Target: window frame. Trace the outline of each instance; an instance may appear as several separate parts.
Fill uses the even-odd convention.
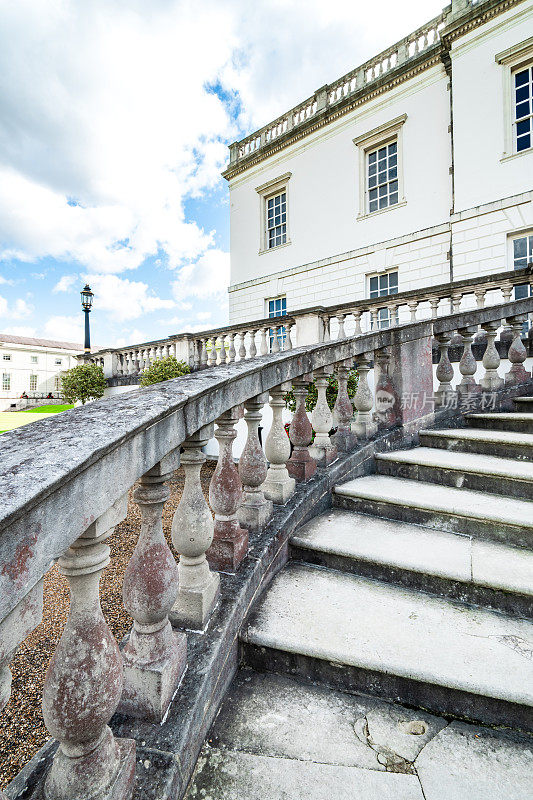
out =
[[[399,290],[399,269],[395,267],[376,272],[370,273],[366,276],[366,289],[367,299],[375,300],[381,298],[392,297],[398,294]],[[378,317],[379,329],[386,329],[391,327],[390,313],[387,305],[384,305],[383,308],[378,309]],[[390,275],[396,275],[396,284],[395,291],[391,292],[389,291],[385,294],[381,294],[381,289],[380,284],[383,277],[387,277],[388,288],[390,289]],[[373,279],[377,279],[378,283],[377,295],[372,296],[371,283]],[[382,314],[383,310],[387,313]]]
[[[2,356],[2,360],[6,362],[8,362],[12,361],[12,354],[10,353],[3,353]]]
[[[34,364],[38,364],[38,355],[31,355],[30,358],[30,363]]]
[[[287,298],[285,293],[274,297],[266,298],[265,301],[265,307],[266,317],[270,319],[275,319],[276,317],[285,316],[287,313]],[[287,332],[285,326],[281,326],[281,329],[278,335],[278,339],[280,350],[283,350],[285,343]],[[270,314],[270,304],[275,302],[280,301],[280,313],[276,313],[276,309],[274,307],[274,313]],[[272,348],[274,336],[274,332],[273,328],[269,328],[269,348],[272,352]]]
[[[503,94],[503,118],[504,150],[500,160],[505,161],[533,153],[533,118],[532,116],[530,147],[518,152],[515,131],[515,112],[516,108],[514,78],[515,73],[527,68],[533,69],[533,37],[530,38],[496,55],[495,60],[502,68]]]
[[[290,206],[289,183],[293,173],[288,172],[267,183],[263,184],[255,189],[259,196],[259,211],[260,215],[259,238],[259,255],[276,251],[291,244],[290,231]],[[268,233],[269,233],[267,220],[268,208],[268,201],[285,192],[286,218],[286,239],[283,243],[269,247]]]
[[[38,376],[34,374],[30,374],[29,379],[29,391],[35,392],[37,391],[38,381]],[[34,386],[32,386],[32,383],[34,383]]]
[[[54,366],[62,366],[62,358],[60,357],[55,357],[54,360]]]
[[[2,391],[11,391],[11,373],[3,373],[2,376]],[[7,377],[7,382],[6,380]]]
[[[359,160],[358,168],[359,184],[359,207],[356,219],[361,220],[402,207],[407,203],[405,195],[403,157],[403,129],[408,114],[404,114],[364,134],[353,139],[354,145],[358,148]],[[368,182],[368,158],[372,152],[393,142],[397,141],[397,166],[398,202],[380,209],[369,211]]]

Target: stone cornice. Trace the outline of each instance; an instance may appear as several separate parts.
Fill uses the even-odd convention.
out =
[[[450,22],[441,32],[441,39],[446,48],[449,49],[452,43],[457,39],[489,21],[513,7],[523,3],[526,0],[492,0],[481,5],[477,5],[455,20]]]

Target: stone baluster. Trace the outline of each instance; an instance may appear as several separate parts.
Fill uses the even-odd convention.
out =
[[[507,303],[511,301],[513,290],[513,286],[509,281],[501,285],[501,291],[504,303]],[[501,342],[506,342],[510,345],[513,340],[513,331],[510,325],[507,324],[501,332],[499,337]]]
[[[483,365],[485,369],[485,373],[480,382],[481,387],[487,391],[493,391],[498,389],[505,383],[498,373],[498,368],[500,364],[500,357],[497,349],[495,345],[495,339],[500,325],[500,321],[493,321],[491,322],[483,323],[481,327],[484,331],[487,342],[487,346],[483,356]]]
[[[290,476],[286,464],[290,457],[290,441],[283,424],[283,411],[285,407],[284,394],[290,390],[290,384],[283,384],[270,390],[270,405],[272,412],[272,424],[265,442],[265,454],[269,462],[267,475],[262,487],[265,497],[277,504],[285,504],[295,491],[295,479]]]
[[[213,569],[228,572],[235,572],[248,552],[248,531],[240,526],[237,511],[242,498],[243,490],[241,480],[233,458],[233,442],[237,435],[235,426],[240,417],[240,406],[227,412],[217,419],[215,435],[219,445],[219,454],[216,468],[211,480],[209,490],[209,500],[215,516],[213,541],[207,552],[207,559]]]
[[[254,358],[257,356],[256,337],[257,330],[253,329],[249,331],[250,336],[249,353],[249,358]]]
[[[218,573],[210,571],[206,556],[206,552],[212,543],[214,532],[214,525],[211,511],[206,501],[201,487],[200,474],[201,468],[206,459],[201,450],[213,436],[213,424],[205,426],[185,441],[182,446],[184,451],[180,458],[185,471],[185,483],[182,497],[173,517],[172,528],[172,539],[176,550],[180,555],[178,566],[179,580],[178,596],[169,615],[172,624],[196,630],[203,630],[218,599],[220,579]]]
[[[219,362],[221,365],[225,364],[227,360],[226,344],[225,337],[225,333],[219,337],[220,344],[219,357]]]
[[[472,344],[474,336],[477,331],[477,326],[472,326],[459,329],[459,333],[462,339],[463,345],[463,352],[459,364],[459,371],[463,377],[457,388],[459,395],[463,398],[469,397],[480,390],[479,386],[476,382],[474,376],[477,370],[477,363],[472,352]]]
[[[262,418],[261,410],[268,400],[268,396],[265,392],[245,402],[245,412],[244,416],[248,430],[247,439],[239,461],[239,473],[243,486],[243,499],[238,512],[239,520],[242,526],[251,531],[261,530],[271,518],[273,511],[272,501],[265,498],[261,487],[267,476],[267,463],[258,436],[258,428]]]
[[[531,375],[523,366],[527,356],[527,352],[522,340],[521,335],[526,316],[522,315],[520,316],[508,318],[506,321],[510,328],[513,338],[508,351],[508,358],[512,365],[510,369],[505,376],[505,385],[514,385],[522,383],[531,378]]]
[[[487,292],[487,289],[483,288],[479,288],[474,291],[474,293],[476,300],[476,307],[479,309],[483,309],[485,306],[485,300]]]
[[[414,324],[417,320],[417,309],[419,304],[417,300],[413,300],[408,302],[408,306],[410,314],[410,322]]]
[[[43,718],[48,731],[60,743],[45,781],[44,796],[49,800],[82,800],[94,798],[127,800],[131,796],[135,771],[135,741],[127,739],[115,739],[108,724],[120,701],[123,683],[123,664],[119,648],[103,616],[99,599],[100,574],[110,561],[110,549],[105,541],[112,533],[114,528],[108,528],[97,519],[59,560],[60,572],[67,578],[70,588],[70,610],[63,632],[47,671],[43,691]]]
[[[398,325],[398,308],[399,308],[397,303],[389,303],[387,307],[389,315],[389,326],[394,327]]]
[[[179,464],[179,455],[175,453],[168,456],[156,465],[141,478],[133,496],[140,509],[141,517],[141,529],[138,541],[124,574],[123,587],[124,606],[134,621],[129,641],[122,652],[124,667],[124,685],[119,711],[128,715],[160,722],[164,717],[176,688],[185,669],[187,660],[187,642],[184,633],[173,632],[168,615],[175,601],[178,590],[178,568],[162,530],[162,511],[171,493],[165,482],[171,478],[173,471]]]
[[[438,308],[440,301],[441,298],[435,297],[429,298],[429,302],[431,310],[431,319],[437,319],[438,315]]]
[[[261,356],[267,355],[269,351],[268,346],[268,338],[269,328],[263,328],[261,329],[260,352]]]
[[[206,338],[201,340],[200,364],[200,369],[206,368],[208,364],[207,342]]]
[[[346,338],[346,335],[344,325],[346,315],[342,313],[338,313],[336,316],[338,323],[339,328],[338,329],[338,334],[337,338],[340,339]]]
[[[293,393],[295,398],[296,408],[289,429],[289,437],[294,449],[287,465],[289,475],[299,481],[306,481],[316,473],[316,463],[310,454],[308,448],[311,443],[313,429],[305,408],[308,391],[307,384],[311,382],[313,376],[309,375],[293,380]]]
[[[228,336],[229,343],[228,350],[228,363],[232,363],[235,362],[237,353],[235,347],[235,333],[229,333]],[[242,340],[242,334],[241,336],[241,342]],[[240,356],[240,351],[239,354]]]
[[[275,325],[272,330],[273,334],[271,350],[272,353],[279,353],[281,348],[280,349],[279,334],[279,326]]]
[[[293,349],[293,344],[291,336],[291,331],[294,326],[294,322],[289,322],[286,326],[286,332],[284,346],[284,351],[288,351]]]
[[[350,370],[350,361],[344,361],[338,365],[337,370],[338,392],[333,412],[333,416],[337,425],[337,431],[333,437],[333,441],[338,450],[342,452],[348,452],[354,448],[356,444],[356,438],[351,429],[351,423],[353,415],[353,407],[348,394],[348,378]]]
[[[461,292],[452,292],[450,300],[451,306],[451,313],[458,313],[460,310],[461,302],[463,296]]]
[[[198,339],[194,339],[193,344],[193,371],[197,371],[200,366],[200,351],[199,347],[200,343]]]
[[[211,367],[215,365],[217,361],[217,356],[216,343],[217,339],[214,335],[210,339],[211,346],[207,363],[208,367]]]
[[[379,310],[377,307],[373,307],[370,309],[371,323],[371,331],[377,331],[379,328]]]
[[[315,431],[315,438],[313,444],[309,449],[311,455],[319,466],[326,466],[332,462],[337,456],[337,448],[330,439],[329,432],[332,427],[333,417],[327,401],[326,392],[329,383],[328,376],[329,372],[324,368],[322,368],[314,371],[314,380],[317,390],[317,401],[315,407],[312,412],[311,419],[312,425]]]
[[[321,317],[323,325],[323,341],[328,343],[331,339],[330,332],[330,320],[329,315],[324,315]]]
[[[242,331],[240,334],[239,359],[241,360],[246,359],[246,347],[245,343],[246,331]]]
[[[448,332],[439,333],[434,335],[438,343],[440,353],[440,357],[436,372],[436,376],[439,381],[439,386],[435,394],[435,402],[437,406],[444,407],[449,407],[455,403],[456,393],[452,387],[451,382],[454,376],[454,371],[453,366],[450,361],[448,352],[452,338],[452,334]]]
[[[374,431],[374,425],[372,419],[371,413],[373,406],[373,399],[372,392],[368,383],[368,374],[372,357],[370,353],[365,353],[356,357],[356,364],[359,378],[356,393],[354,397],[354,405],[357,411],[355,421],[353,424],[353,430],[359,439],[364,440],[370,437]]]
[[[354,335],[358,336],[362,335],[361,322],[362,310],[358,309],[353,312],[355,322],[355,326]]]

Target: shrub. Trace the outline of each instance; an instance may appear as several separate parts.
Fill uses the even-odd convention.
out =
[[[338,382],[335,374],[328,376],[328,385],[326,389],[326,396],[329,407],[332,411],[336,401],[338,390]],[[315,382],[307,383],[308,394],[306,400],[306,411],[312,411],[316,405],[317,399],[317,390]],[[351,401],[356,392],[358,380],[358,374],[355,368],[348,373],[348,395]],[[293,391],[291,389],[284,397],[287,408],[293,412],[295,411],[296,403]]]
[[[89,363],[81,364],[66,371],[61,375],[62,387],[62,394],[68,404],[74,404],[77,400],[84,404],[89,400],[97,399],[103,396],[106,387],[106,383],[102,367]]]
[[[190,367],[183,361],[179,361],[173,356],[170,356],[154,361],[148,368],[143,371],[140,381],[140,386],[145,387],[185,375],[190,373]]]

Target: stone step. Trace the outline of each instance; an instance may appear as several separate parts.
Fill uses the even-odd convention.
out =
[[[486,454],[456,452],[430,447],[418,447],[413,449],[380,454],[376,455],[376,466],[378,473],[454,487],[488,492],[525,499],[533,499],[533,463],[513,459],[490,456]]]
[[[245,663],[260,671],[286,672],[340,688],[377,694],[409,705],[467,718],[533,730],[533,623],[496,612],[341,572],[290,562],[274,579],[251,615],[241,634]]]
[[[528,413],[512,412],[510,413],[470,413],[465,416],[468,425],[473,428],[479,429],[533,433],[533,415]]]
[[[313,519],[297,531],[290,541],[291,555],[293,559],[436,594],[441,596],[470,602],[517,616],[533,618],[533,552],[522,548],[514,548],[458,534],[435,530],[399,521],[383,519],[340,509],[333,509]]]
[[[513,402],[517,411],[524,413],[533,413],[533,397],[518,397],[514,398]]]
[[[420,524],[430,528],[465,534],[515,547],[533,548],[533,502],[468,490],[454,488],[381,475],[368,475],[335,487],[333,497],[333,506],[376,516]]]
[[[445,449],[457,452],[478,453],[501,457],[515,458],[529,461],[533,461],[533,434],[504,431],[492,431],[470,428],[461,428],[457,429],[421,430],[419,434],[419,441],[422,446]]]

